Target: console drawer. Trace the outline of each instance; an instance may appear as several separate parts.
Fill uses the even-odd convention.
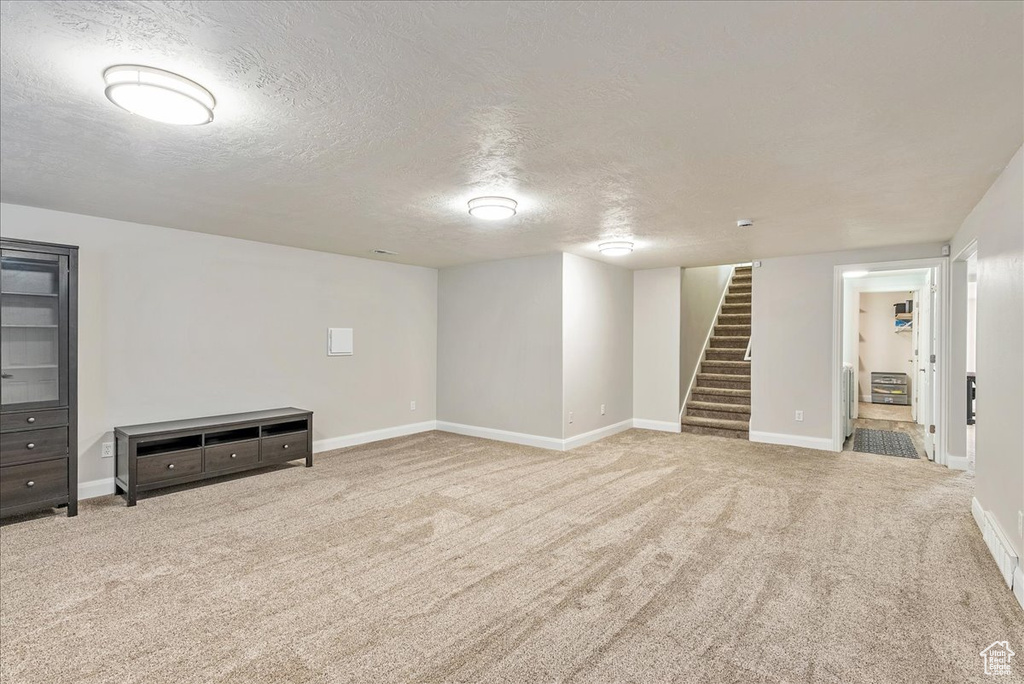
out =
[[[148,484],[198,474],[203,471],[203,452],[201,448],[196,448],[141,457],[137,458],[137,479],[140,484]]]
[[[13,414],[0,414],[0,431],[5,432],[68,425],[68,409],[56,409],[54,410],[43,410],[32,412],[27,411]]]
[[[68,454],[68,427],[58,427],[38,430],[26,430],[15,432],[7,432],[0,435],[0,466],[41,461],[57,458],[66,458]]]
[[[261,461],[268,463],[281,462],[304,458],[308,455],[308,431],[302,431],[261,438]]]
[[[254,465],[258,463],[260,446],[258,439],[222,444],[205,448],[205,471],[210,472]]]
[[[0,468],[0,508],[6,509],[60,498],[68,496],[68,464],[67,457],[48,461],[11,466]]]

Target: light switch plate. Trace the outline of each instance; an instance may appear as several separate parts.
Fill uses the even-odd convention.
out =
[[[353,329],[349,328],[328,328],[328,356],[353,355]]]

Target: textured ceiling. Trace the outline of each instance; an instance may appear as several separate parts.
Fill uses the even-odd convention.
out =
[[[600,258],[594,248],[601,239],[634,238],[638,251],[616,262],[632,268],[736,262],[759,257],[948,239],[1024,140],[1024,48],[1022,3],[625,3],[3,2],[0,119],[0,200],[360,256],[377,247],[400,252],[394,261],[439,266],[559,250]],[[215,123],[197,128],[167,126],[130,116],[104,99],[101,71],[115,63],[139,63],[177,71],[207,86],[218,99]],[[477,222],[466,214],[465,201],[480,194],[507,194],[520,200],[520,215],[504,223]],[[737,218],[756,219],[754,229],[737,229]]]

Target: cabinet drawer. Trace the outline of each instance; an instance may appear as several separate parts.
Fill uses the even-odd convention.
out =
[[[58,458],[66,458],[68,454],[68,427],[63,427],[38,430],[27,430],[16,432],[8,432],[0,435],[0,465],[34,462]]]
[[[262,438],[261,455],[260,460],[267,463],[283,462],[306,457],[308,453],[308,431],[303,431]]]
[[[42,462],[11,466],[0,468],[0,508],[9,508],[66,497],[68,493],[68,463],[66,458]]]
[[[57,409],[55,410],[43,410],[32,412],[24,412],[13,414],[0,414],[0,431],[5,432],[68,425],[68,409]]]
[[[259,462],[259,440],[245,441],[218,445],[205,448],[205,471],[209,472],[255,465]]]
[[[139,484],[148,484],[202,473],[203,456],[201,448],[197,448],[141,457],[137,458],[137,479]]]

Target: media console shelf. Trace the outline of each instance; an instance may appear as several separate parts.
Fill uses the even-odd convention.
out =
[[[124,496],[129,507],[136,504],[138,492],[176,485],[275,465],[304,458],[306,467],[312,467],[312,412],[295,408],[281,408],[269,410],[184,420],[145,424],[115,428],[116,452],[116,492]]]

